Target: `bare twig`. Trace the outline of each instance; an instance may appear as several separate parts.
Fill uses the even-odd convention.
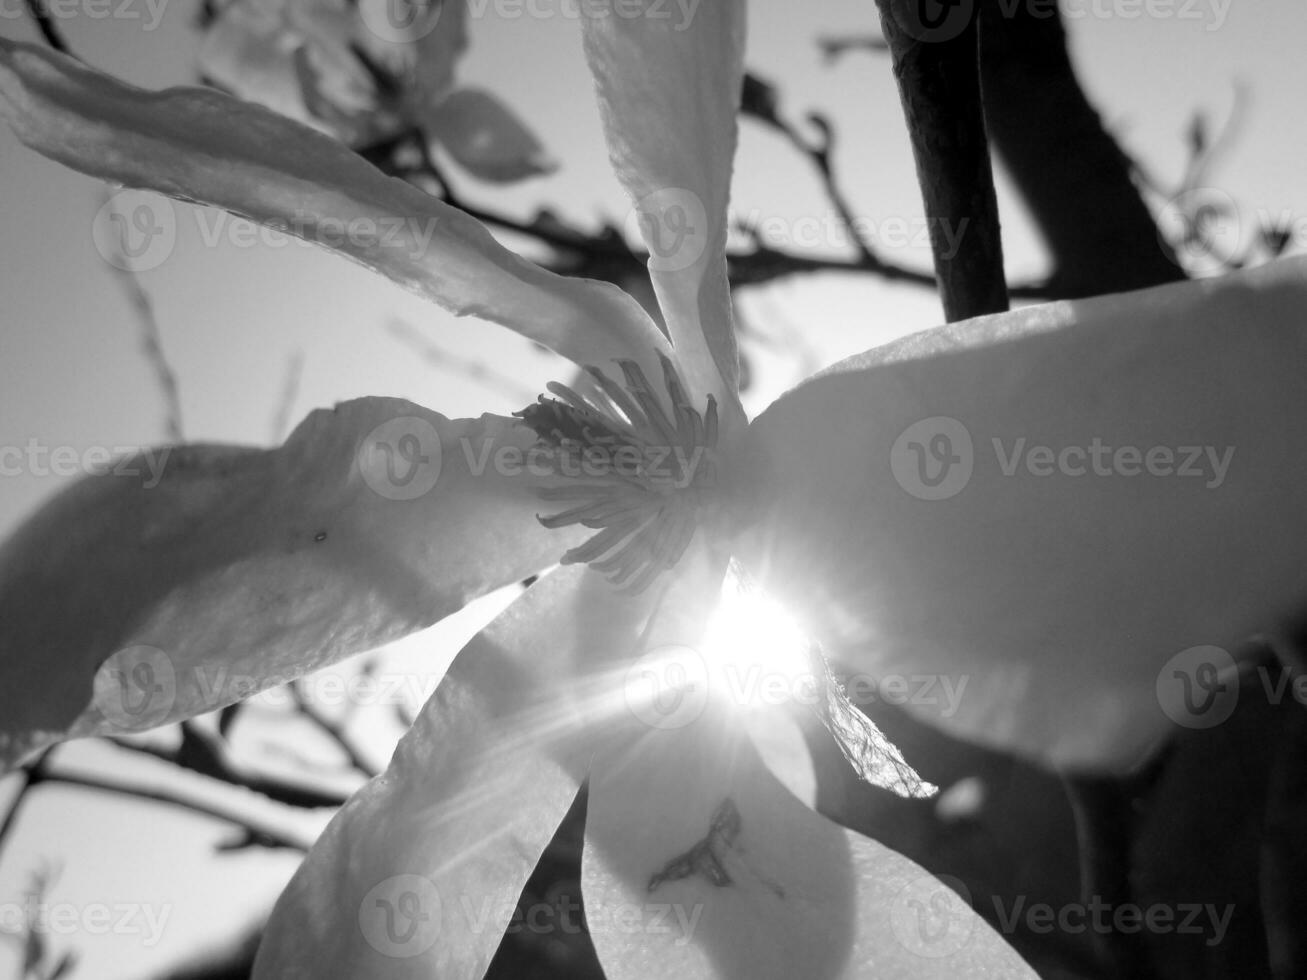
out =
[[[889,51],[889,46],[883,37],[872,35],[844,35],[840,36],[826,35],[817,38],[816,42],[822,53],[824,60],[828,63],[832,63],[852,51],[864,51],[874,54],[879,54]]]
[[[648,254],[628,246],[620,236],[590,234],[566,225],[554,215],[542,213],[530,221],[523,221],[443,195],[442,199],[457,206],[483,224],[533,239],[561,254],[555,258],[539,260],[543,266],[562,275],[584,275],[613,281],[623,275],[644,275]],[[862,251],[853,259],[831,258],[801,254],[756,242],[753,251],[730,251],[727,257],[731,287],[757,286],[788,276],[827,272],[863,275],[934,289],[938,279],[928,272],[895,263],[875,254],[868,256]],[[444,186],[423,167],[396,166],[389,157],[400,143],[390,139],[379,148],[366,148],[360,152],[387,173],[407,179],[430,191]],[[1010,296],[1033,299],[1057,298],[1058,290],[1037,281],[1009,287]],[[810,154],[811,145],[799,135],[797,144]]]
[[[59,52],[72,56],[72,52],[60,33],[42,0],[25,0],[25,4],[43,38],[50,47]]]
[[[290,687],[297,711],[317,727],[340,748],[352,768],[368,776],[376,776],[379,770],[372,764],[353,738],[345,725],[338,723],[320,710],[306,694],[300,681],[291,682]]]
[[[279,846],[307,852],[316,839],[316,834],[291,820],[280,821],[252,812],[247,808],[199,799],[178,789],[174,781],[149,783],[112,779],[96,774],[45,768],[34,782],[42,784],[60,784],[81,787],[170,805],[227,822],[250,832],[261,840]]]
[[[110,737],[112,743],[123,750],[152,757],[198,773],[217,781],[252,791],[283,805],[305,809],[312,809],[341,806],[348,798],[348,793],[311,784],[308,780],[287,779],[244,765],[233,759],[228,751],[195,752],[194,745],[185,753],[178,749],[163,748],[149,743]]]
[[[182,415],[177,377],[163,349],[160,329],[151,299],[124,257],[110,265],[137,317],[142,350],[153,373],[165,403],[165,427],[168,439],[176,444],[183,441]],[[103,200],[107,203],[110,199],[106,193]]]
[[[39,780],[45,763],[54,749],[54,746],[46,749],[32,761],[21,769],[19,777],[21,781],[18,787],[0,826],[0,851],[2,851],[5,843],[15,824],[21,809],[30,791]]]

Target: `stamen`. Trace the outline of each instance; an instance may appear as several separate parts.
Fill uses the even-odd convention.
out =
[[[634,425],[641,414],[635,403],[619,385],[596,367],[586,367],[586,372],[596,383],[601,391],[625,417],[626,421]]]
[[[664,444],[669,446],[675,442],[676,435],[657,397],[652,391],[646,378],[639,366],[631,361],[618,361],[627,380],[629,389],[643,411],[646,418],[657,430],[664,440]]]
[[[545,449],[553,461],[554,476],[562,481],[539,490],[542,499],[567,505],[557,513],[537,518],[543,526],[553,529],[580,524],[598,532],[563,555],[563,564],[588,563],[625,592],[639,593],[676,565],[694,537],[702,504],[714,485],[718,420],[715,400],[709,395],[703,413],[695,409],[673,360],[659,354],[665,391],[655,390],[640,365],[630,360],[616,361],[626,384],[620,384],[594,366],[584,368],[597,389],[587,396],[566,385],[551,382],[546,388],[555,398],[542,397],[516,415],[538,435],[537,449]]]

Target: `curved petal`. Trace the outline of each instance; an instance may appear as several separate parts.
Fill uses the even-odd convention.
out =
[[[454,92],[423,119],[424,131],[432,141],[437,142],[468,172],[485,181],[507,183],[552,172],[556,166],[532,131],[503,103],[489,92],[477,89],[461,89]]]
[[[575,796],[595,747],[574,682],[578,666],[632,646],[648,608],[644,600],[614,599],[606,582],[581,567],[562,567],[543,577],[459,654],[438,689],[400,745],[386,773],[363,788],[334,819],[279,901],[259,952],[254,976],[274,978],[480,978],[499,944],[524,885]]]
[[[1307,353],[1307,260],[1296,258],[1232,276],[1083,301],[1050,304],[934,329],[842,363],[778,400],[750,428],[751,462],[757,521],[739,536],[739,551],[751,570],[794,605],[836,658],[857,671],[945,679],[959,696],[908,700],[907,709],[955,734],[1065,766],[1124,767],[1137,760],[1176,723],[1198,728],[1221,719],[1202,714],[1225,681],[1201,670],[1193,646],[1234,650],[1248,634],[1286,622],[1307,600],[1307,515],[1299,493],[1307,474],[1307,389],[1300,378]]]
[[[955,894],[914,862],[875,842],[831,823],[795,799],[764,766],[729,708],[713,702],[698,719],[680,728],[647,730],[633,742],[597,753],[590,776],[582,881],[587,923],[608,980],[680,980],[687,977],[827,980],[860,977],[1035,977],[1018,955]]]
[[[78,483],[36,513],[0,550],[0,761],[9,763],[60,737],[144,729],[216,708],[308,671],[419,629],[460,608],[470,599],[548,567],[575,538],[538,526],[536,496],[528,478],[493,461],[502,446],[519,453],[535,437],[504,418],[452,421],[400,399],[362,399],[310,414],[279,450],[192,446],[146,453]]]
[[[178,88],[155,93],[128,86],[55,53],[0,39],[0,107],[21,139],[32,148],[83,173],[225,209],[333,249],[458,315],[473,315],[502,324],[580,364],[605,364],[610,358],[635,357],[656,367],[654,352],[667,348],[665,337],[633,299],[608,284],[553,275],[504,248],[474,219],[403,182],[386,177],[338,142],[265,109],[206,89]]]
[[[619,11],[600,11],[583,17],[585,50],[596,84],[612,163],[634,203],[642,235],[650,252],[649,270],[684,371],[698,394],[714,393],[727,412],[735,412],[738,366],[725,259],[726,211],[736,138],[736,112],[742,87],[745,10],[744,0],[718,0],[684,11],[658,0],[636,0]]]

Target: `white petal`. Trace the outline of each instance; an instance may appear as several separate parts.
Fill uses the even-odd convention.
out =
[[[279,980],[377,977],[473,979],[481,977],[500,942],[522,889],[585,777],[596,741],[586,735],[587,710],[574,683],[578,667],[631,648],[648,609],[646,600],[615,600],[607,583],[583,568],[567,567],[548,573],[459,654],[441,685],[401,743],[386,773],[368,784],[338,813],[280,900],[261,946],[254,976]]]
[[[9,764],[59,737],[144,729],[214,709],[254,692],[424,627],[481,595],[547,567],[581,535],[544,530],[534,518],[539,502],[528,478],[477,467],[486,449],[529,447],[534,435],[502,418],[451,421],[403,400],[365,398],[311,414],[279,450],[194,445],[146,453],[78,483],[41,509],[0,548],[0,763]]]
[[[635,204],[641,233],[651,254],[649,266],[659,301],[682,364],[697,395],[713,392],[730,415],[734,410],[738,366],[725,259],[726,211],[736,136],[736,113],[742,85],[745,12],[744,0],[714,0],[685,13],[659,0],[634,0],[616,14],[583,17],[586,54],[596,82],[612,163]]]
[[[758,520],[738,541],[745,563],[804,616],[832,656],[854,670],[932,680],[934,697],[908,700],[907,709],[955,734],[1066,766],[1128,767],[1177,724],[1200,728],[1220,722],[1210,700],[1226,682],[1202,668],[1193,647],[1235,649],[1251,633],[1283,625],[1300,613],[1307,590],[1307,513],[1300,494],[1307,475],[1307,385],[1307,260],[1295,258],[1229,277],[1077,302],[1051,304],[942,327],[846,361],[780,399],[750,427]]]
[[[905,977],[1035,977],[1034,973],[964,902],[913,862],[873,841],[831,823],[792,797],[765,767],[734,718],[710,706],[699,719],[681,728],[649,730],[635,741],[597,754],[591,771],[582,884],[588,926],[608,980],[681,980],[686,977],[763,980]]]
[[[130,87],[53,52],[0,39],[0,108],[23,141],[46,156],[85,173],[225,209],[333,249],[458,315],[473,315],[502,324],[581,364],[607,364],[610,358],[639,357],[653,369],[653,351],[666,349],[666,339],[635,301],[610,284],[555,276],[500,246],[478,222],[400,180],[388,178],[338,142],[269,111],[209,90],[180,88],[154,93]]]

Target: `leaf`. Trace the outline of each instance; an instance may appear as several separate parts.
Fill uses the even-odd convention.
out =
[[[430,139],[445,148],[458,164],[474,176],[491,183],[509,183],[553,172],[558,165],[549,156],[536,136],[516,114],[491,93],[477,89],[458,89],[425,116],[423,127]]]

